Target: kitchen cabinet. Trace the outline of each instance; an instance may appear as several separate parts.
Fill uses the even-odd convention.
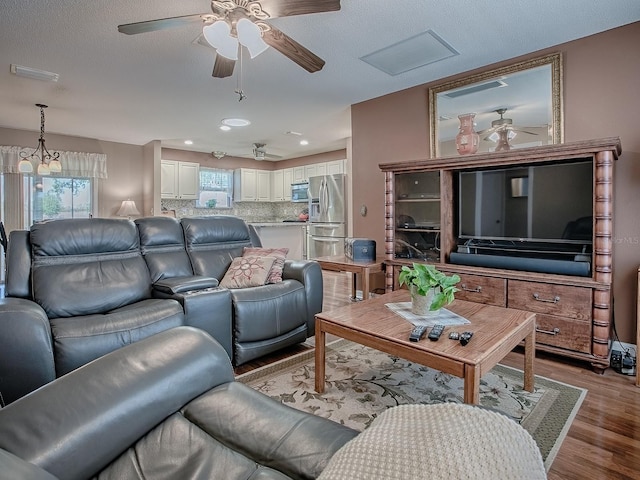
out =
[[[167,160],[161,160],[161,198],[166,199],[177,199],[190,200],[197,199],[199,194],[199,163],[183,162]]]
[[[338,161],[334,161],[328,162],[326,164],[326,174],[330,175],[346,173],[345,170],[345,160],[336,160]]]
[[[306,181],[305,172],[305,168],[304,166],[300,166],[298,167],[293,167],[293,182],[291,183],[300,183]]]
[[[265,201],[267,202],[271,200],[271,172],[266,170],[249,169],[245,168],[241,168],[234,171],[234,201],[238,202],[249,201]]]
[[[291,201],[291,185],[293,177],[293,171],[292,167],[287,169],[277,170],[271,172],[271,201],[275,202],[286,201]]]
[[[318,174],[318,169],[317,164],[313,164],[309,165],[305,165],[304,168],[305,180],[307,180],[307,182],[310,177],[317,176]]]

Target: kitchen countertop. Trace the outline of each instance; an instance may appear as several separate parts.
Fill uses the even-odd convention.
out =
[[[300,226],[307,225],[308,222],[246,222],[255,227],[283,227]]]

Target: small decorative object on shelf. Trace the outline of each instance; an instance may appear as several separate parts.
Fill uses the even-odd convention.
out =
[[[412,313],[419,315],[438,315],[440,309],[454,300],[454,296],[458,289],[455,285],[460,282],[460,277],[455,274],[448,276],[444,273],[436,269],[436,267],[429,264],[413,263],[413,267],[403,266],[399,275],[399,286],[406,284],[409,288],[412,300]]]
[[[458,116],[460,122],[459,133],[457,134],[455,139],[456,143],[456,149],[460,155],[472,154],[477,152],[479,147],[479,134],[474,129],[474,123],[475,113],[466,113]]]

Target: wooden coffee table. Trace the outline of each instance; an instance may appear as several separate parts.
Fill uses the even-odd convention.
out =
[[[323,393],[325,385],[325,348],[326,332],[355,342],[441,371],[464,379],[464,403],[475,404],[479,402],[479,379],[524,340],[524,389],[532,393],[534,386],[535,324],[535,313],[459,300],[455,301],[446,308],[470,320],[470,324],[446,328],[438,341],[430,341],[426,336],[418,342],[409,342],[409,335],[414,325],[392,311],[384,304],[411,301],[407,290],[398,290],[379,297],[317,314],[315,326],[315,391]],[[472,340],[465,346],[448,338],[449,331],[473,331]]]

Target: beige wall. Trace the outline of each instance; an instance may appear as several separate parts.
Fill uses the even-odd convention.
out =
[[[615,193],[614,270],[615,322],[620,340],[635,344],[637,270],[640,265],[640,120],[638,116],[640,79],[640,23],[633,24],[488,67],[489,69],[556,51],[562,52],[564,64],[564,129],[566,142],[613,136],[620,136],[623,153],[616,165]],[[353,211],[358,212],[361,204],[367,205],[369,214],[365,217],[354,215],[354,235],[376,239],[378,245],[384,245],[384,177],[377,167],[381,162],[402,161],[429,157],[429,138],[427,89],[432,83],[416,87],[352,106],[352,166],[355,183],[353,190]],[[438,83],[456,78],[452,77],[434,83]]]
[[[109,142],[85,138],[51,134],[46,133],[46,147],[52,151],[58,150],[107,154],[107,162],[108,180],[101,180],[97,182],[99,201],[98,217],[114,217],[122,202],[128,198],[135,201],[139,209],[143,202],[142,189],[143,173],[143,147],[128,144]],[[0,145],[8,145],[35,148],[40,132],[0,128]]]

